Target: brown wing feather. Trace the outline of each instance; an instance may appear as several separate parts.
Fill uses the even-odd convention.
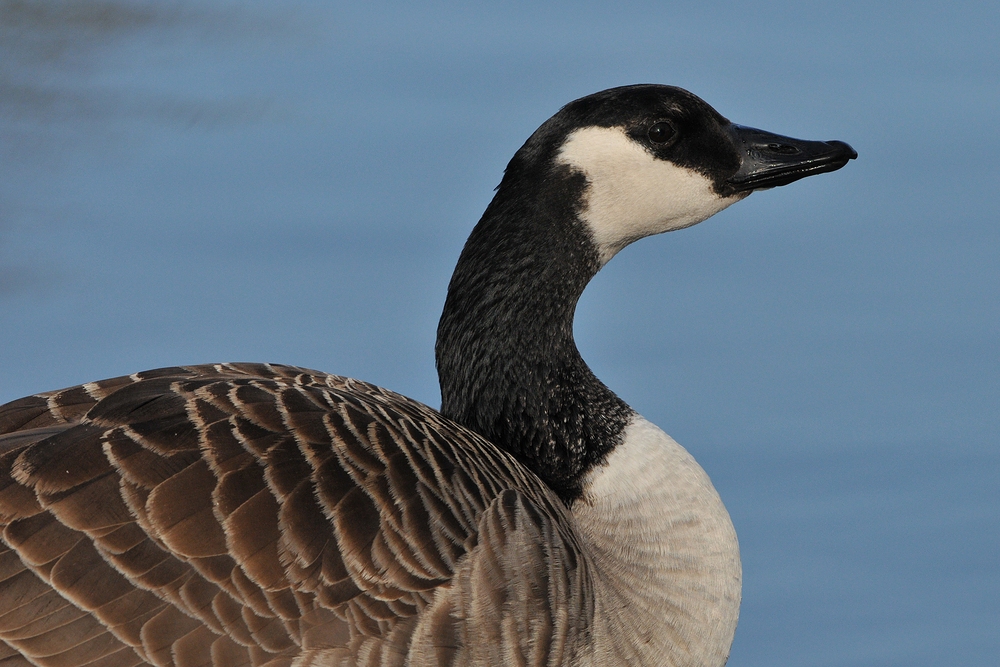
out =
[[[365,383],[290,367],[229,364],[156,370],[22,399],[0,407],[0,523],[4,545],[0,554],[0,664],[24,664],[22,656],[41,666],[288,666],[297,655],[302,664],[385,665],[420,664],[486,664],[504,654],[526,664],[563,664],[563,649],[589,613],[586,567],[576,557],[570,520],[557,500],[533,475],[490,444],[423,405]]]

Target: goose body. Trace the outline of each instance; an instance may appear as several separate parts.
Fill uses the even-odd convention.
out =
[[[644,85],[607,90],[570,103],[540,127],[510,161],[495,198],[470,236],[449,287],[435,348],[443,397],[440,411],[364,382],[293,367],[256,364],[222,364],[161,369],[31,396],[0,408],[0,664],[57,667],[206,666],[657,665],[722,667],[727,658],[738,616],[741,572],[736,536],[725,508],[704,471],[686,451],[605,387],[582,361],[572,338],[573,311],[586,284],[621,248],[639,238],[696,224],[755,190],[838,168],[857,155],[842,142],[804,142],[733,125],[700,99],[675,87]]]

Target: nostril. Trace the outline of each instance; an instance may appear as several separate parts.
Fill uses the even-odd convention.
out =
[[[765,147],[772,152],[787,155],[796,154],[800,152],[799,149],[792,145],[775,143],[770,143]]]

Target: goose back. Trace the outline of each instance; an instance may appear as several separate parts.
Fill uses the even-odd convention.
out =
[[[488,441],[416,401],[363,382],[286,366],[230,364],[162,369],[28,397],[0,408],[0,519],[4,544],[0,561],[0,654],[23,655],[40,665],[169,666],[308,665],[566,664],[581,629],[589,626],[593,609],[587,570],[563,504],[533,474]],[[483,614],[483,603],[500,613]]]

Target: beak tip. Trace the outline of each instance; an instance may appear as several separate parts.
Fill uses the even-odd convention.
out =
[[[830,145],[841,149],[844,153],[848,160],[855,159],[859,156],[855,149],[845,142],[837,140],[832,140],[827,142]]]

